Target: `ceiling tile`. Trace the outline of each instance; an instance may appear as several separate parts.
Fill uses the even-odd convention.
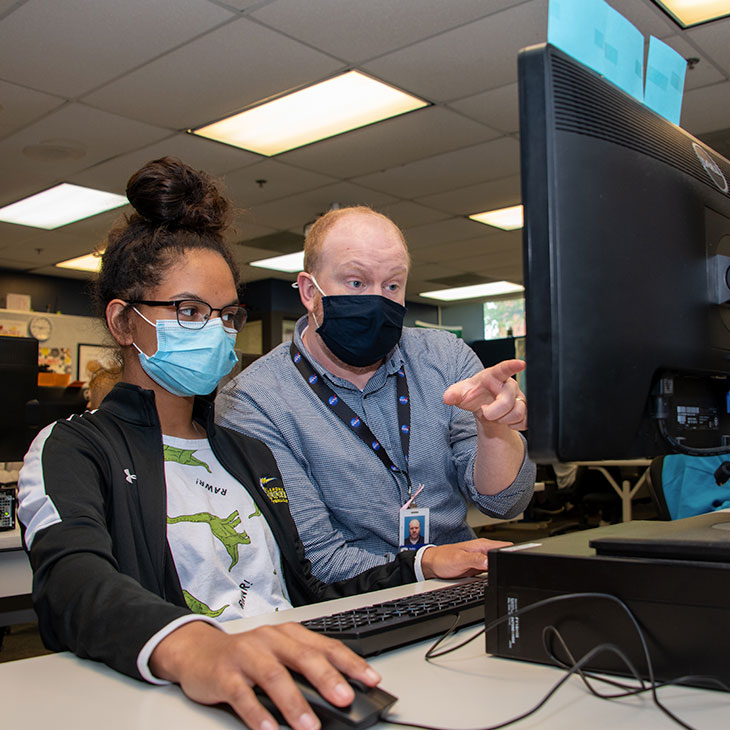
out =
[[[482,225],[463,217],[453,217],[448,219],[424,225],[407,228],[405,233],[409,248],[413,252],[417,252],[418,261],[426,261],[420,256],[420,251],[429,247],[442,246],[444,253],[442,261],[446,262],[450,259],[445,253],[447,244],[453,241],[461,241],[481,236],[484,229]]]
[[[417,200],[424,205],[459,215],[466,215],[518,204],[521,200],[520,175],[512,176],[428,196]]]
[[[183,133],[174,133],[155,143],[105,161],[81,171],[69,178],[70,182],[106,190],[123,191],[130,176],[147,162],[167,156],[177,157],[194,168],[203,170],[214,176],[220,176],[231,170],[255,163],[260,160],[260,156]]]
[[[334,178],[287,165],[271,159],[268,159],[225,175],[226,191],[237,206],[249,208],[307,190],[312,190],[335,182]],[[266,181],[258,185],[257,181]]]
[[[64,99],[9,83],[0,80],[0,138],[4,137],[23,126],[33,122],[44,114],[49,112],[65,103]]]
[[[425,159],[378,173],[355,178],[357,183],[407,199],[416,198],[458,188],[470,184],[508,176],[519,172],[519,143],[511,137],[503,137],[492,141]]]
[[[156,141],[170,133],[165,130],[91,108],[81,104],[69,104],[0,142],[0,171],[6,172],[15,169],[22,169],[42,176],[50,182],[63,179],[104,159]],[[48,161],[30,158],[22,154],[24,148],[55,137],[77,141],[85,147],[86,153],[82,158],[54,161]],[[123,189],[123,183],[114,190]]]
[[[503,86],[517,80],[517,51],[526,46],[545,41],[547,34],[547,0],[532,0],[462,27],[447,32],[365,64],[363,68],[380,78],[433,101],[446,101],[472,95],[487,89]]]
[[[730,117],[730,82],[725,82],[706,87],[691,90],[685,93],[681,118],[681,127],[695,135],[727,128]]]
[[[85,2],[81,0],[29,0],[0,23],[0,63],[4,79],[52,93],[72,98],[100,85],[235,16],[232,12],[202,0],[125,0],[121,2]],[[65,63],[48,63],[49,58],[63,58]],[[38,53],[28,53],[29,48],[40,49]]]
[[[251,15],[271,26],[337,57],[353,62],[371,58],[516,4],[521,0],[461,0],[457,2],[445,2],[441,0],[419,0],[416,13],[411,4],[389,0],[373,0],[345,3],[341,0],[307,0],[305,4],[298,0],[278,0],[260,9],[252,11]],[[327,18],[329,22],[323,23],[321,18]]]
[[[709,57],[722,68],[726,76],[730,75],[730,42],[730,18],[712,22],[684,32],[693,43],[698,44]]]
[[[498,137],[499,133],[479,123],[463,117],[442,107],[433,106],[356,130],[282,155],[278,159],[341,178],[349,178],[404,164],[420,158],[459,148]]]
[[[449,214],[409,201],[399,201],[378,206],[378,211],[389,217],[402,229],[426,224],[447,218]]]
[[[449,107],[504,133],[516,133],[519,129],[519,117],[518,84],[514,83],[463,99],[450,102]]]
[[[348,182],[342,182],[251,208],[249,212],[250,220],[255,224],[272,227],[281,230],[290,230],[296,232],[302,232],[305,225],[328,210],[333,202],[344,206],[363,204],[375,207],[393,202],[393,198],[386,194],[373,191]]]
[[[89,95],[84,99],[94,106],[130,117],[180,130],[202,125],[238,111],[250,104],[308,83],[318,81],[342,68],[342,64],[318,52],[242,17],[154,61]]]

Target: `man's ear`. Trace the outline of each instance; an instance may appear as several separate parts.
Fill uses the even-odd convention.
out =
[[[315,298],[318,291],[315,286],[310,275],[305,272],[299,272],[297,279],[297,285],[302,303],[309,312],[313,312],[315,305]]]
[[[132,344],[133,336],[129,328],[127,317],[128,313],[127,308],[127,303],[120,299],[113,299],[107,304],[105,312],[106,320],[109,331],[120,346],[127,346]]]

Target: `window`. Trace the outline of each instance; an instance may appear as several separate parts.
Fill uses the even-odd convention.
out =
[[[525,336],[525,328],[524,297],[519,296],[507,299],[502,299],[485,302],[483,306],[484,324],[484,339],[497,339],[512,336]]]

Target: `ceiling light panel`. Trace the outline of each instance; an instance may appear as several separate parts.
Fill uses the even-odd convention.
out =
[[[523,205],[510,206],[511,207],[478,213],[468,216],[471,220],[495,227],[505,230],[515,230],[523,227]]]
[[[671,16],[681,27],[685,28],[725,17],[730,16],[730,0],[653,0],[656,4]]]
[[[98,273],[101,267],[101,263],[102,259],[100,254],[89,254],[67,260],[56,264],[57,267],[61,268]]]
[[[0,209],[0,221],[50,230],[123,206],[128,202],[126,197],[90,188],[83,187],[66,183],[62,183],[54,187],[4,207]]]
[[[280,271],[289,273],[302,271],[303,267],[304,251],[283,255],[275,257],[258,260],[249,263],[250,266]]]
[[[481,284],[427,292],[423,292],[418,296],[445,301],[453,301],[477,298],[482,298],[513,293],[519,293],[524,291],[524,286],[506,281],[498,281]]]
[[[351,71],[328,80],[278,98],[217,122],[190,131],[194,134],[264,155],[271,156],[386,119],[425,107],[428,102],[403,92],[391,86],[356,71]]]

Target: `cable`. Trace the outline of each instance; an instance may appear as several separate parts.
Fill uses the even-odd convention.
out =
[[[663,418],[658,418],[657,423],[661,435],[676,452],[692,456],[706,456],[730,454],[730,446],[701,448],[685,446],[681,441],[670,434],[667,429],[667,420]]]
[[[525,712],[509,720],[477,730],[497,730],[513,724],[533,714],[545,705],[548,701],[573,674],[577,674],[590,692],[598,698],[611,700],[650,692],[655,705],[676,723],[687,730],[695,729],[668,709],[659,699],[656,689],[671,685],[683,685],[700,681],[709,688],[713,687],[730,692],[730,687],[717,678],[698,675],[689,675],[662,682],[656,681],[649,651],[643,631],[630,609],[622,600],[610,594],[594,592],[583,592],[550,597],[513,611],[488,623],[483,629],[456,645],[439,652],[434,652],[455,630],[458,624],[458,616],[453,625],[427,651],[425,657],[427,661],[446,655],[468,644],[481,635],[494,629],[512,618],[525,614],[553,603],[569,600],[598,598],[611,601],[618,605],[628,617],[637,633],[647,668],[648,683],[645,682],[627,655],[617,646],[606,643],[594,647],[577,661],[556,626],[543,627],[542,639],[547,656],[560,667],[566,670],[566,674],[556,683],[538,703]],[[613,653],[618,657],[639,684],[635,686],[583,671],[583,667],[597,655],[606,652]],[[392,724],[424,730],[447,730],[439,727],[393,720],[386,717],[386,721]],[[589,679],[611,685],[624,691],[610,694],[602,693],[593,687]],[[555,655],[549,644],[549,637],[555,637],[571,663],[567,663]]]

